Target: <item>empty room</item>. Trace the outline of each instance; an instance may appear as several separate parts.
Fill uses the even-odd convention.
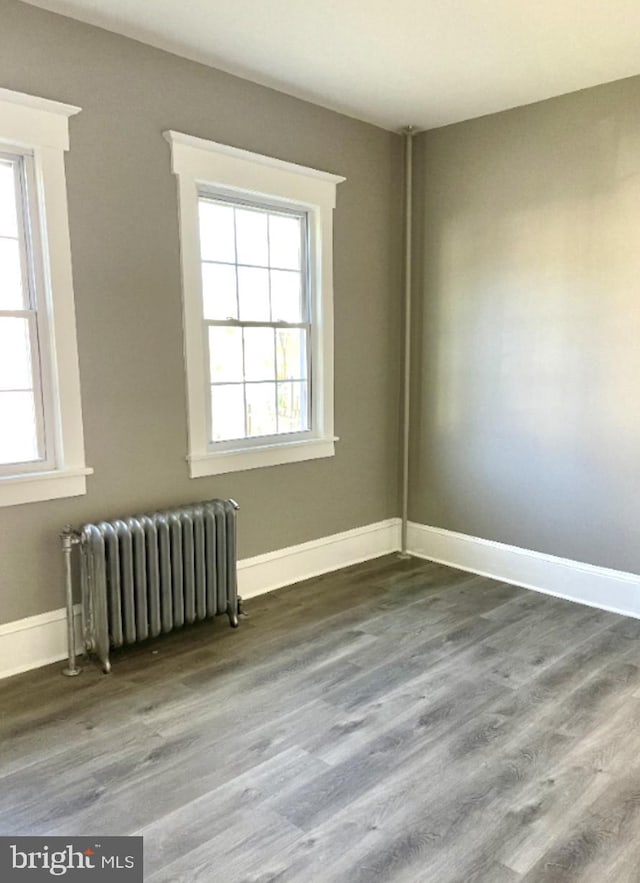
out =
[[[639,883],[640,867],[640,6],[624,0],[544,3],[464,0],[312,4],[281,0],[34,0],[0,0],[0,881],[57,879],[195,883]]]

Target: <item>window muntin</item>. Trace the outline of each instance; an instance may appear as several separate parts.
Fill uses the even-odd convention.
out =
[[[32,155],[4,149],[0,154],[0,427],[0,475],[50,468],[52,458],[45,429],[50,423],[45,414],[46,386],[40,341],[46,337],[45,317],[39,303],[41,271],[38,231],[39,222]]]
[[[198,197],[203,317],[208,357],[208,438],[212,451],[241,439],[246,443],[299,438],[312,431],[311,384],[311,292],[309,266],[309,223],[306,211],[235,200],[200,191]]]

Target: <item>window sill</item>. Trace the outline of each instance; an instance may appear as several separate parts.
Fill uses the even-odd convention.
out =
[[[0,476],[0,507],[85,495],[86,491],[86,476],[94,473],[92,468],[80,468]]]
[[[195,478],[228,473],[334,456],[334,443],[338,438],[326,438],[253,447],[199,455],[192,455],[188,457],[191,478]]]

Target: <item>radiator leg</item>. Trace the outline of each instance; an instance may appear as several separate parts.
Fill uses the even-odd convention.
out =
[[[229,623],[232,628],[238,628],[239,624],[237,605],[235,605],[236,610],[230,601],[227,607],[227,614],[229,618]]]
[[[65,573],[66,599],[67,627],[68,661],[67,667],[63,669],[62,674],[69,677],[78,676],[82,670],[76,664],[75,632],[71,557],[73,545],[77,543],[79,538],[69,525],[67,526],[61,535],[62,547],[64,557]]]

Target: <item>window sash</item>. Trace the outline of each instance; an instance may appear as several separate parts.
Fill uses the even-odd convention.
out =
[[[54,415],[51,398],[51,384],[49,374],[45,370],[47,352],[46,345],[48,332],[46,312],[42,303],[43,276],[41,238],[39,228],[39,208],[37,198],[33,155],[29,152],[11,149],[0,151],[0,157],[14,166],[15,195],[22,282],[23,309],[13,310],[0,310],[0,317],[24,318],[28,321],[31,366],[31,379],[34,398],[36,441],[39,455],[37,459],[17,461],[0,465],[0,475],[12,475],[51,469],[55,464],[51,440]]]
[[[313,436],[312,380],[312,323],[258,322],[245,322],[238,320],[223,321],[219,320],[204,320],[204,349],[206,361],[206,375],[208,379],[206,405],[209,449],[213,451],[220,450],[226,447],[236,447],[239,440],[248,445],[282,444],[287,441],[300,440]],[[208,327],[224,327],[241,329],[248,328],[260,328],[290,330],[300,330],[305,332],[305,378],[293,378],[293,382],[304,382],[306,386],[306,404],[305,415],[307,428],[298,431],[267,434],[258,436],[246,434],[247,407],[246,398],[246,386],[274,382],[277,391],[278,384],[291,382],[291,378],[277,379],[277,357],[274,353],[274,365],[275,375],[273,379],[249,380],[244,375],[244,337],[243,341],[243,379],[236,381],[213,381],[210,369],[211,358]],[[223,440],[213,440],[213,418],[211,400],[211,389],[215,386],[243,386],[244,399],[245,435]]]
[[[309,213],[305,209],[294,207],[286,207],[274,202],[263,200],[253,202],[241,196],[227,194],[200,184],[197,193],[197,204],[203,201],[235,209],[245,209],[264,214],[297,219],[300,224],[300,262],[301,302],[301,320],[310,325],[312,313],[311,261]],[[216,265],[232,267],[237,269],[261,269],[269,271],[292,272],[297,271],[270,263],[266,264],[251,264],[238,260],[236,227],[234,215],[234,239],[235,261],[204,259],[200,253],[200,269],[204,265]],[[236,283],[236,309],[240,318],[239,287]],[[198,219],[198,235],[201,236],[200,224]],[[234,321],[230,317],[222,321]],[[239,319],[235,321],[252,321]]]
[[[204,201],[228,207],[253,210],[258,214],[295,218],[300,223],[300,267],[298,271],[272,264],[268,253],[267,263],[251,264],[238,260],[237,239],[234,214],[234,241],[235,261],[205,259],[200,254],[200,267],[207,264],[215,264],[239,269],[244,267],[295,272],[299,273],[301,290],[300,295],[301,321],[295,322],[236,319],[208,319],[203,317],[204,352],[206,363],[206,376],[208,380],[206,391],[207,449],[213,452],[237,448],[239,441],[245,447],[285,444],[290,441],[300,441],[314,436],[313,376],[313,339],[310,267],[309,220],[307,211],[295,207],[289,208],[266,201],[253,202],[247,199],[233,197],[205,188],[198,188],[198,204]],[[305,348],[306,376],[296,382],[304,382],[306,395],[305,420],[306,428],[295,432],[280,432],[261,435],[247,435],[247,387],[256,384],[274,382],[277,405],[278,384],[287,381],[278,381],[277,367],[274,353],[274,366],[276,374],[272,380],[247,380],[244,371],[244,334],[243,339],[243,379],[234,382],[214,381],[211,375],[211,355],[209,341],[209,327],[246,328],[264,328],[290,330],[298,329],[304,332]],[[232,386],[242,387],[243,393],[245,434],[229,439],[213,440],[214,429],[211,396],[213,386]],[[236,283],[236,310],[240,317],[239,289]],[[270,312],[272,315],[272,305],[270,292]]]

